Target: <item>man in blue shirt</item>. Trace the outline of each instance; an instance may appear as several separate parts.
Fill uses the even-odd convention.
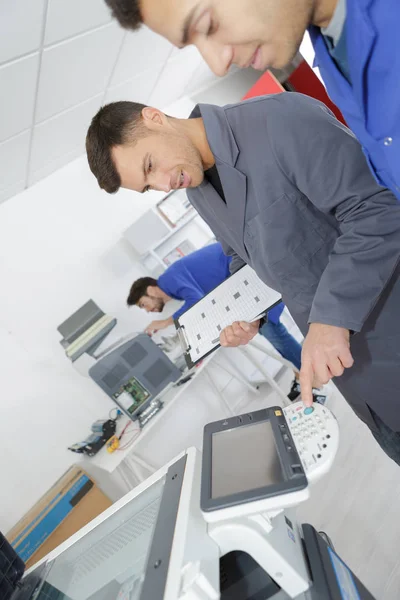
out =
[[[400,20],[400,0],[262,0],[171,0],[164,2],[151,0],[106,0],[121,25],[129,29],[136,29],[143,23],[178,47],[194,44],[216,75],[226,75],[231,64],[263,70],[270,67],[279,69],[290,63],[297,53],[305,32],[308,27],[315,52],[315,66],[318,66],[330,97],[340,109],[348,125],[359,139],[370,168],[379,184],[391,190],[400,201],[400,44],[399,40]]]
[[[127,301],[128,306],[135,305],[149,312],[162,312],[167,302],[172,299],[184,301],[183,305],[170,317],[165,319],[152,321],[145,330],[149,335],[166,328],[172,325],[175,319],[226,279],[230,274],[230,266],[232,257],[225,255],[219,243],[214,243],[181,258],[170,266],[166,270],[157,280],[151,277],[143,277],[133,283]],[[295,376],[289,396],[290,400],[294,400],[300,395],[300,386],[298,380],[298,376],[301,366],[301,346],[290,334],[280,321],[280,317],[284,309],[285,304],[281,303],[268,312],[268,321],[261,326],[260,332],[275,348],[279,353],[296,367]]]

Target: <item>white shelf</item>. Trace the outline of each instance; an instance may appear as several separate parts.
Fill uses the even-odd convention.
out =
[[[154,252],[162,245],[170,239],[176,235],[176,233],[180,231],[187,225],[197,217],[200,218],[197,212],[193,208],[193,212],[189,216],[182,219],[176,227],[172,228],[168,225],[170,229],[169,233],[163,237],[146,252],[141,256],[143,257],[152,252]],[[161,215],[158,216],[162,219]]]
[[[147,271],[151,272],[154,277],[158,276],[169,266],[164,263],[165,257],[187,240],[193,244],[195,250],[202,248],[212,241],[214,238],[212,231],[208,228],[200,216],[194,210],[194,214],[181,221],[183,222],[172,230],[155,244],[153,245],[151,249],[140,257],[141,262]]]
[[[125,231],[123,235],[139,255],[139,260],[146,271],[157,277],[169,266],[164,263],[164,258],[176,249],[186,240],[192,244],[194,250],[202,248],[215,239],[213,233],[194,208],[173,227],[164,218],[154,206],[145,213]]]

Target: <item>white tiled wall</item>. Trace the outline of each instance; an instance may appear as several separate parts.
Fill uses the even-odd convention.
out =
[[[67,0],[49,0],[47,14],[45,34],[45,45],[47,46],[105,24],[111,21],[111,16],[105,2],[97,0]]]
[[[175,51],[170,43],[146,28],[133,32],[124,31],[112,18],[104,0],[0,0],[0,145],[0,153],[7,153],[7,162],[0,162],[0,201],[7,199],[15,193],[64,165],[84,151],[84,140],[90,120],[97,108],[104,103],[123,99],[155,104],[161,108],[181,97],[186,89],[199,89],[215,79],[195,50]],[[17,163],[9,168],[8,162]]]
[[[123,37],[122,31],[114,22],[84,35],[60,43],[43,51],[37,106],[37,121],[41,122],[68,108],[77,105],[87,99],[102,92],[110,79]],[[72,66],[71,62],[71,56],[75,58]]]
[[[30,128],[32,122],[34,106],[32,102],[36,89],[36,85],[39,62],[39,54],[35,53],[24,59],[19,59],[0,67],[0,90],[5,91],[7,93],[0,92],[0,141],[3,141],[21,132]]]
[[[43,21],[45,13],[45,0],[11,0],[0,0],[0,63],[12,60],[17,57],[25,55],[38,49],[40,45],[43,27]]]

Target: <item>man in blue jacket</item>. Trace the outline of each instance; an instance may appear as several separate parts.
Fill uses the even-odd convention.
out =
[[[170,266],[166,270],[157,280],[151,277],[144,277],[135,281],[131,287],[127,302],[128,306],[137,306],[149,312],[162,312],[166,303],[173,299],[184,301],[183,305],[170,317],[165,319],[152,321],[145,330],[149,335],[166,328],[172,325],[175,319],[226,279],[230,274],[230,268],[232,257],[225,255],[220,244],[216,243],[205,247],[181,258]],[[260,332],[275,348],[279,353],[296,367],[295,375],[289,395],[290,400],[294,400],[300,395],[300,385],[298,379],[301,363],[301,346],[280,321],[280,317],[284,309],[285,304],[281,303],[268,312],[268,321],[260,328]]]
[[[106,0],[121,25],[129,29],[137,29],[142,22],[180,48],[193,43],[214,72],[224,76],[231,64],[263,70],[269,67],[282,68],[295,57],[308,26],[315,51],[315,65],[319,67],[330,97],[340,109],[348,125],[359,139],[370,168],[379,184],[390,189],[400,201],[400,0],[262,0],[170,0],[163,2],[151,0]]]

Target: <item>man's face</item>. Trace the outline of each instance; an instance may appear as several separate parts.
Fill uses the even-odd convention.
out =
[[[121,179],[121,187],[139,192],[143,192],[153,189],[167,193],[174,189],[196,187],[204,180],[204,172],[200,153],[187,135],[177,131],[170,127],[165,117],[160,117],[161,121],[145,120],[148,131],[144,137],[140,137],[133,145],[126,144],[112,148],[112,156],[114,164]],[[147,113],[154,114],[150,111],[159,112],[149,108]]]
[[[141,0],[141,10],[144,23],[156,32],[167,38],[171,43],[181,48],[191,43],[196,46],[214,73],[221,76],[227,72],[231,64],[263,70],[269,67],[281,68],[288,64],[296,54],[306,29],[311,21],[315,0],[152,0]]]
[[[139,308],[146,310],[146,312],[157,312],[159,313],[163,311],[165,304],[163,300],[159,298],[150,295],[146,295],[141,297],[138,303]]]

